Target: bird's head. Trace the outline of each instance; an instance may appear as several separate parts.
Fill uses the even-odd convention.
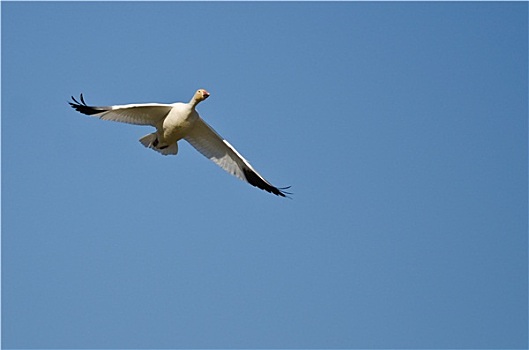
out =
[[[203,101],[209,97],[210,96],[209,92],[208,92],[204,89],[201,89],[197,90],[194,96],[194,99],[198,102],[196,103]]]

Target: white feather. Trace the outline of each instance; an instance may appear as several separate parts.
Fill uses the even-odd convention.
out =
[[[150,103],[148,104],[138,104],[120,105],[105,107],[97,107],[98,109],[102,109],[101,113],[92,114],[103,120],[106,120],[120,122],[138,125],[147,125],[156,126],[156,124],[163,120],[171,110],[172,106],[167,104],[162,104]]]
[[[188,132],[185,138],[191,145],[206,157],[214,162],[226,171],[244,181],[248,181],[244,173],[245,170],[252,172],[260,178],[261,180],[270,185],[249,163],[228,141],[224,139],[212,128],[200,118],[194,124],[193,128]]]

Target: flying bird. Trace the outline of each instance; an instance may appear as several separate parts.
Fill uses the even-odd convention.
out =
[[[79,102],[72,96],[73,102],[69,102],[70,106],[82,114],[98,117],[101,119],[138,125],[149,125],[156,128],[156,132],[146,135],[139,140],[145,147],[150,148],[163,155],[176,155],[178,151],[178,141],[183,139],[190,143],[195,149],[229,173],[254,186],[278,196],[284,197],[289,193],[284,191],[290,187],[281,188],[275,187],[257,172],[250,164],[228,141],[223,138],[199,116],[196,107],[199,103],[207,99],[210,95],[205,89],[199,89],[188,103],[179,102],[171,104],[150,103],[107,106],[87,106],[81,93]]]

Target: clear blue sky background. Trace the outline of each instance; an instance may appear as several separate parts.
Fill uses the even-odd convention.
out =
[[[527,294],[527,80],[528,3],[18,3],[2,2],[2,346],[8,348],[527,348]],[[81,115],[66,105],[70,96],[83,92],[87,102],[98,105],[187,101],[200,86],[211,91],[211,98],[199,106],[199,112],[276,186],[292,185],[293,200],[278,198],[231,177],[184,142],[177,157],[162,157],[137,141],[152,128],[107,122]]]

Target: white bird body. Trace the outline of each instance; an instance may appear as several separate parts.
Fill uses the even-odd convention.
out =
[[[185,137],[185,136],[195,123],[199,116],[194,107],[187,103],[176,103],[173,104],[170,112],[160,125],[156,125],[159,142],[163,145],[170,145]]]
[[[81,93],[80,102],[72,97],[74,103],[69,102],[73,108],[84,114],[96,116],[102,119],[140,125],[149,125],[156,128],[156,132],[144,136],[139,140],[143,145],[165,155],[176,155],[178,151],[178,141],[184,139],[205,156],[228,172],[252,185],[279,196],[285,197],[287,193],[283,189],[274,187],[259,174],[240,153],[203,121],[196,110],[197,104],[208,98],[210,94],[205,89],[199,89],[188,103],[179,102],[171,104],[150,103],[146,104],[132,104],[101,107],[87,106]]]

